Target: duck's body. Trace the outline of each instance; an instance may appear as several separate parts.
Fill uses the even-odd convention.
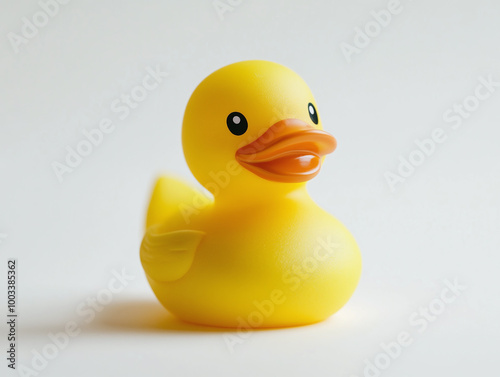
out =
[[[150,211],[157,210],[160,206],[174,208],[169,217],[160,227],[150,227],[150,237],[163,237],[184,232],[187,239],[181,240],[182,244],[169,243],[176,254],[186,244],[196,245],[192,262],[180,279],[148,278],[159,301],[176,316],[189,322],[222,327],[235,327],[247,325],[253,327],[278,327],[302,325],[317,322],[325,319],[342,307],[352,294],[358,282],[361,269],[361,258],[355,241],[349,232],[339,221],[316,205],[309,196],[305,189],[298,189],[278,198],[272,196],[246,202],[212,202],[193,191],[193,196],[184,197],[176,203],[159,200],[163,195],[159,186]],[[186,267],[183,263],[164,266],[155,261],[148,270],[159,268],[164,272],[180,269],[181,275]],[[179,187],[182,192],[186,192],[184,184],[173,179],[162,178],[160,186]],[[168,246],[162,244],[160,254],[168,253]],[[207,203],[202,209],[192,203],[203,203]],[[149,264],[142,262],[147,272]]]
[[[237,150],[235,159],[225,161],[213,170],[219,173],[232,162],[232,173],[223,172],[224,180],[217,180],[219,187],[211,186],[202,178],[215,199],[211,199],[173,178],[161,178],[157,184],[149,207],[147,230],[141,249],[141,259],[152,288],[160,302],[173,314],[187,322],[224,327],[278,327],[302,325],[322,321],[342,307],[353,293],[359,279],[361,268],[360,254],[354,238],[339,221],[316,205],[309,196],[302,181],[310,179],[296,178],[295,172],[299,169],[302,176],[309,173],[302,162],[298,168],[293,156],[307,148],[314,148],[312,154],[320,156],[328,141],[322,132],[308,126],[304,128],[300,122],[282,121],[269,128],[267,135],[252,138],[253,142]],[[272,144],[262,139],[271,133]],[[221,175],[212,171],[208,176],[213,178]],[[248,158],[250,145],[253,149],[252,156]],[[277,152],[281,160],[272,160]],[[292,160],[283,162],[293,152]]]

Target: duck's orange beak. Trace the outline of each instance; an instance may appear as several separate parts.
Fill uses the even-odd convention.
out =
[[[286,119],[278,122],[273,125],[261,136],[251,143],[237,150],[236,159],[243,167],[262,178],[273,181],[291,183],[304,182],[310,180],[318,174],[321,166],[321,158],[335,150],[337,143],[335,138],[326,132],[313,128],[303,121],[296,119]]]

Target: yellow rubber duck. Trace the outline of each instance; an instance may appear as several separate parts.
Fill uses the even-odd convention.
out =
[[[141,261],[149,282],[157,298],[172,314],[187,322],[218,327],[241,328],[260,328],[298,326],[322,321],[340,309],[348,300],[354,291],[361,273],[361,259],[358,247],[350,232],[336,219],[315,204],[306,190],[306,182],[318,175],[324,156],[336,149],[336,139],[323,130],[316,103],[308,86],[295,72],[281,65],[265,61],[243,61],[221,68],[202,81],[191,96],[184,115],[182,137],[185,158],[194,176],[211,194],[205,193],[175,178],[161,177],[154,188],[147,215],[146,232],[140,251]]]

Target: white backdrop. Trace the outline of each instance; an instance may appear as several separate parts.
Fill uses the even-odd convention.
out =
[[[7,311],[6,259],[17,258],[18,302],[16,367],[25,366],[24,375],[57,376],[198,376],[389,376],[498,375],[496,360],[500,340],[498,287],[499,243],[500,37],[500,3],[493,0],[457,1],[274,1],[257,0],[185,1],[72,1],[64,5],[50,0],[0,1],[0,188],[1,314]],[[312,198],[348,226],[362,250],[364,269],[358,289],[350,302],[327,322],[307,327],[257,332],[241,335],[181,324],[169,317],[153,296],[140,265],[138,253],[149,192],[155,177],[163,171],[194,181],[183,159],[180,137],[182,117],[187,100],[198,83],[211,72],[227,64],[246,59],[272,60],[291,67],[307,81],[316,98],[324,127],[336,137],[340,146],[326,161],[320,174],[308,185]],[[53,166],[66,165],[68,150],[75,149],[100,124],[107,128],[99,144],[81,159],[76,157],[58,178]],[[8,349],[6,315],[0,340],[4,357]],[[151,90],[136,89],[149,74],[157,85]],[[2,375],[18,375],[7,367],[8,361],[2,358]],[[110,282],[115,292],[108,296]]]

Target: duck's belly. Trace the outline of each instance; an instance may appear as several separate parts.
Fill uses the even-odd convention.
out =
[[[158,298],[167,309],[180,318],[189,322],[226,327],[279,327],[313,323],[325,319],[343,306],[352,294],[358,282],[361,270],[361,261],[358,247],[348,230],[337,220],[317,207],[309,208],[292,207],[286,213],[270,210],[263,215],[257,211],[242,216],[234,212],[217,216],[218,222],[205,221],[202,217],[195,226],[207,233],[196,253],[192,267],[184,277],[170,284],[150,282]]]

